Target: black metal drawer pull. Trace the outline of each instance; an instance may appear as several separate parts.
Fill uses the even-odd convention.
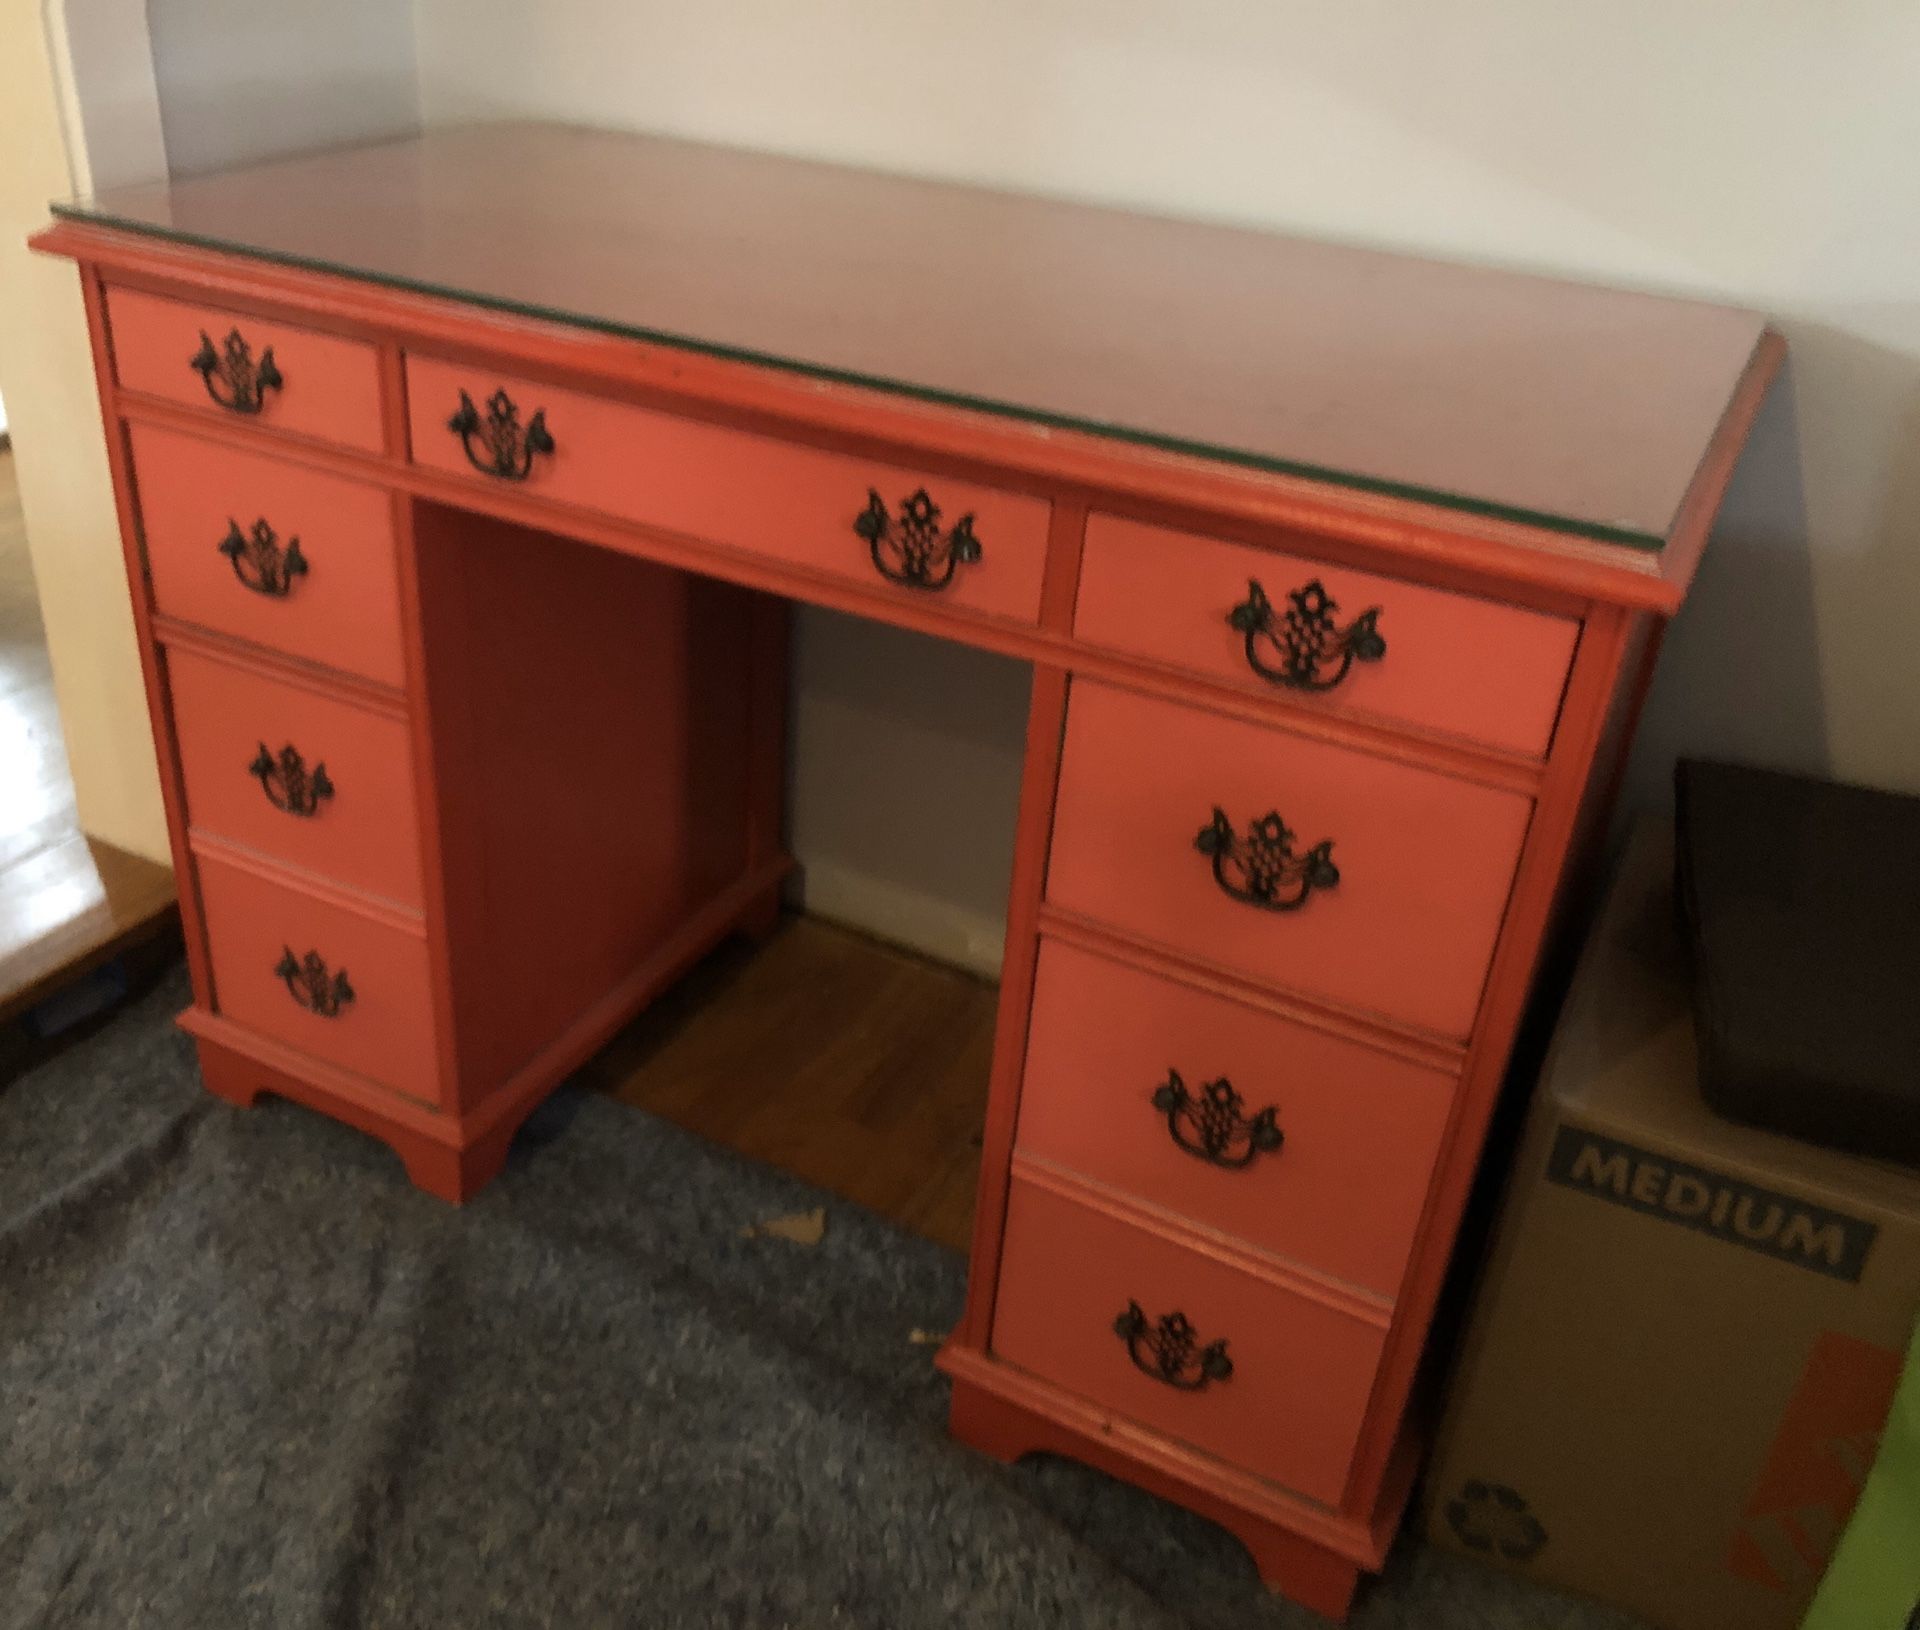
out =
[[[1247,1167],[1258,1155],[1279,1150],[1285,1138],[1277,1123],[1277,1106],[1269,1106],[1247,1118],[1244,1101],[1225,1076],[1203,1084],[1197,1094],[1191,1091],[1177,1071],[1170,1068],[1165,1082],[1152,1095],[1153,1106],[1165,1115],[1171,1139],[1183,1151],[1223,1169],[1235,1170]]]
[[[506,480],[523,481],[529,476],[535,455],[554,453],[556,444],[545,426],[544,409],[536,410],[524,428],[520,425],[518,408],[503,388],[496,391],[489,400],[484,419],[465,390],[460,390],[460,407],[448,422],[449,429],[460,436],[466,456],[473,467],[487,475]]]
[[[310,567],[301,551],[298,536],[289,538],[283,551],[274,530],[264,518],[256,520],[250,531],[244,533],[238,523],[230,519],[229,531],[217,546],[219,551],[228,558],[237,579],[248,589],[268,597],[286,597],[290,592],[295,578],[307,575]]]
[[[276,366],[271,345],[263,350],[256,364],[247,341],[235,327],[217,347],[205,329],[200,332],[201,344],[189,364],[201,376],[208,395],[215,403],[234,413],[257,415],[264,409],[266,391],[283,387],[284,381]]]
[[[978,563],[982,558],[982,546],[973,531],[973,515],[965,515],[944,534],[939,525],[941,511],[923,486],[903,502],[897,523],[875,489],[870,489],[867,507],[854,521],[854,532],[867,542],[874,567],[891,582],[936,592],[950,584],[959,565]]]
[[[354,1001],[355,995],[345,971],[330,973],[324,960],[316,951],[309,951],[303,959],[295,956],[290,947],[284,947],[282,957],[274,968],[275,975],[284,981],[290,994],[299,1006],[321,1017],[336,1018]]]
[[[1279,618],[1258,579],[1249,579],[1248,597],[1227,614],[1228,624],[1243,635],[1246,660],[1253,671],[1272,683],[1288,688],[1315,691],[1329,691],[1345,679],[1354,662],[1376,662],[1385,656],[1386,644],[1377,627],[1381,607],[1370,608],[1343,629],[1336,625],[1338,606],[1317,579],[1287,593],[1288,610]],[[1279,656],[1278,667],[1263,658],[1263,646]]]
[[[1191,1322],[1177,1309],[1152,1322],[1136,1301],[1130,1301],[1127,1310],[1115,1319],[1114,1330],[1126,1344],[1133,1365],[1152,1378],[1179,1390],[1199,1392],[1214,1382],[1228,1380],[1234,1372],[1225,1337],[1201,1346]]]
[[[1326,890],[1337,885],[1341,877],[1331,858],[1332,840],[1324,840],[1301,854],[1294,851],[1295,836],[1275,810],[1250,824],[1245,838],[1235,833],[1223,810],[1215,806],[1210,823],[1199,831],[1194,846],[1211,859],[1214,879],[1227,894],[1261,909],[1279,912],[1298,909],[1315,889]]]
[[[321,803],[334,796],[334,789],[323,763],[316,763],[309,773],[300,753],[290,743],[276,755],[262,741],[256,756],[249,766],[249,773],[258,779],[267,798],[275,807],[295,816],[310,817],[317,814]]]

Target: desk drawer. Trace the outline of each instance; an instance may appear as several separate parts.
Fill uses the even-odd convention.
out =
[[[1529,798],[1101,684],[1077,679],[1071,688],[1047,888],[1050,901],[1138,938],[1257,979],[1464,1039],[1472,1024],[1532,808]],[[1323,844],[1338,881],[1313,857]]]
[[[390,498],[382,491],[150,426],[132,426],[130,436],[141,524],[156,610],[170,616],[399,688],[404,684],[403,639]]]
[[[1457,737],[1516,754],[1543,756],[1552,735],[1578,631],[1578,622],[1505,604],[1352,571],[1305,556],[1274,552],[1095,513],[1089,518],[1075,617],[1075,635],[1088,643],[1180,668],[1251,691],[1284,696],[1317,707]],[[1375,642],[1348,631],[1371,612]],[[1325,630],[1309,629],[1305,614],[1325,608]],[[1290,615],[1298,661],[1287,658]]]
[[[652,410],[415,356],[407,360],[412,457],[416,463],[473,481],[527,493],[897,594],[927,597],[964,610],[1033,624],[1038,619],[1049,517],[1047,502],[873,460],[837,454]]]
[[[154,395],[215,416],[373,453],[384,448],[377,355],[371,344],[305,328],[112,287],[105,296],[116,380],[126,389]]]
[[[1029,1175],[1016,1175],[1011,1187],[991,1344],[997,1355],[1117,1413],[1328,1505],[1339,1504],[1384,1342],[1384,1329],[1339,1306],[1067,1194]],[[1169,1352],[1174,1379],[1161,1380],[1154,1344],[1167,1319],[1185,1319],[1194,1339],[1184,1362]],[[1203,1352],[1218,1341],[1232,1373],[1203,1370]]]
[[[196,849],[196,866],[210,954],[216,1009],[229,1019],[403,1094],[430,1103],[438,1098],[428,951],[420,931],[395,918],[345,907],[203,849]]]
[[[1397,1294],[1452,1101],[1452,1076],[1186,984],[1152,975],[1049,938],[1040,956],[1019,1114],[1018,1150],[1390,1300]]]
[[[196,831],[217,836],[416,911],[421,905],[421,867],[408,728],[403,717],[375,712],[318,691],[173,646],[166,658],[190,826]]]

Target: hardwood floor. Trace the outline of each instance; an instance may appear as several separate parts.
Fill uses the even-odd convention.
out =
[[[912,1230],[963,1251],[969,1242],[997,992],[992,985],[812,917],[787,917],[765,944],[724,946],[624,1031],[585,1069],[585,1082],[714,1140],[867,1205]]]
[[[26,1007],[60,982],[171,923],[174,894],[171,870],[80,833],[27,550],[12,452],[0,450],[0,1023]]]

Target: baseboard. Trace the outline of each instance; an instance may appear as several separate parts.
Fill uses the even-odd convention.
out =
[[[1004,917],[974,912],[952,901],[920,893],[897,883],[828,861],[804,859],[800,868],[799,903],[811,914],[834,921],[991,980],[999,979],[1006,928]]]

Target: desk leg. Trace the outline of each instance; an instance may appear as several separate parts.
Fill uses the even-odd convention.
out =
[[[456,1148],[422,1138],[393,1142],[412,1184],[450,1204],[463,1204],[500,1173],[520,1124],[518,1119],[503,1122],[475,1141]]]

